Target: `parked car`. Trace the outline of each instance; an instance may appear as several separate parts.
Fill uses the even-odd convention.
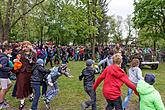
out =
[[[157,57],[151,54],[152,53],[148,53],[146,54],[139,55],[135,54],[137,55],[132,55],[130,56],[130,60],[128,61],[130,61],[134,58],[138,58],[140,62],[139,68],[140,67],[141,68],[146,65],[150,66],[152,68],[150,69],[156,70],[158,68],[159,62],[158,60],[157,62]]]

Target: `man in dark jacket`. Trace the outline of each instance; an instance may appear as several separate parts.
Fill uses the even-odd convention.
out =
[[[40,95],[40,85],[41,85],[44,78],[46,78],[46,77],[50,72],[50,70],[46,69],[42,66],[44,66],[44,61],[42,59],[38,59],[36,64],[33,66],[32,70],[32,74],[31,81],[32,87],[34,90],[35,95],[31,108],[33,110],[37,110],[38,102]]]
[[[7,55],[12,53],[12,49],[8,47],[4,47],[6,48],[2,49],[3,53],[0,53],[0,84],[2,87],[1,91],[0,92],[0,109],[9,107],[9,106],[5,101],[4,103],[5,96],[8,91],[11,87],[12,85],[10,79],[9,80],[10,73],[12,69],[13,68],[9,66],[9,59]]]
[[[95,74],[99,72],[91,66],[94,64],[94,61],[90,59],[89,58],[86,62],[86,66],[88,66],[84,69],[83,70],[80,76],[79,77],[80,82],[84,77],[84,88],[86,92],[90,97],[90,100],[87,101],[82,103],[81,106],[81,110],[84,110],[90,106],[92,106],[92,110],[96,110],[97,109],[96,104],[96,93],[93,88],[93,85],[95,81]]]

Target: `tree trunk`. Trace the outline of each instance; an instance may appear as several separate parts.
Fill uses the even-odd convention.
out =
[[[156,40],[154,40],[154,52],[156,52]]]
[[[44,30],[43,26],[40,27],[41,31],[40,29],[41,33],[41,40],[40,38],[41,42],[41,46],[43,43],[43,28]]]
[[[2,37],[2,41],[8,40],[10,29],[11,22],[10,21],[10,13],[12,5],[12,0],[8,0],[6,12],[6,16],[4,28],[4,33]]]
[[[93,22],[93,26],[97,25],[96,24],[96,21],[97,17],[96,12],[97,0],[92,0],[92,2],[94,6],[92,10],[93,10],[94,14]],[[97,35],[93,34],[92,39],[92,54],[93,60],[95,57],[95,48],[96,40],[96,36]]]
[[[27,27],[27,19],[26,15],[23,15],[23,13],[26,13],[27,12],[26,1],[27,0],[23,0],[22,3],[22,8],[21,6],[22,13],[23,17],[22,15],[22,25],[23,37],[26,39],[24,40],[28,40],[28,36]]]
[[[1,9],[0,12],[0,33],[1,41],[4,35],[3,20],[2,19]]]

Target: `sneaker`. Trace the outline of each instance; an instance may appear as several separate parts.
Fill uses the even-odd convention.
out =
[[[19,110],[22,110],[24,108],[24,104],[20,104],[19,106]]]
[[[4,99],[4,103],[8,103],[9,101],[6,99]]]
[[[44,103],[45,103],[47,109],[50,109],[50,103],[48,99],[44,99]]]
[[[47,98],[45,97],[47,96],[43,95],[42,94],[41,99],[45,100]]]
[[[9,104],[8,104],[4,102],[5,103],[3,103],[0,105],[0,109],[8,108],[9,106]]]
[[[87,107],[87,106],[84,101],[81,105],[81,110],[85,110]]]
[[[30,97],[29,100],[31,103],[33,101],[33,97]]]

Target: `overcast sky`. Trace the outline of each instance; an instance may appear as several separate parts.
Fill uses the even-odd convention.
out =
[[[123,17],[124,18],[128,17],[127,16],[127,15],[132,14],[134,9],[133,4],[133,0],[111,0],[111,2],[110,2],[108,7],[109,11],[108,10],[108,15],[114,15],[112,14],[117,15],[119,15]]]

